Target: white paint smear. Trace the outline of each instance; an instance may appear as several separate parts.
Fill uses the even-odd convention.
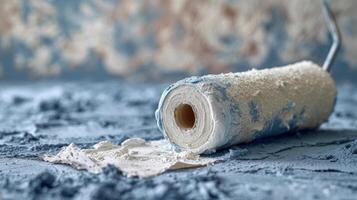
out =
[[[189,152],[175,152],[172,148],[171,144],[166,140],[146,141],[140,138],[132,138],[125,141],[119,146],[108,141],[102,141],[93,146],[93,149],[82,149],[74,144],[71,144],[63,149],[56,155],[51,156],[47,155],[42,158],[46,161],[54,163],[68,164],[77,169],[87,170],[94,173],[100,173],[105,166],[113,165],[122,171],[125,175],[129,176],[148,177],[157,175],[169,170],[173,170],[198,167],[207,165],[215,162],[218,158],[205,158]]]

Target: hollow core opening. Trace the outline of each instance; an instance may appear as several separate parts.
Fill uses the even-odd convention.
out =
[[[196,117],[192,107],[188,104],[181,104],[175,109],[174,114],[174,116],[176,123],[178,127],[186,129],[190,129],[194,127],[196,119]]]

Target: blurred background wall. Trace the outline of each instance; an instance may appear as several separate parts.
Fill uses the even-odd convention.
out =
[[[321,0],[223,0],[219,1],[207,0],[57,0],[0,0],[0,75],[2,80],[19,80],[49,78],[66,79],[104,79],[115,77],[138,80],[167,80],[178,79],[188,75],[237,71],[243,71],[253,67],[262,68],[290,63],[304,59],[310,59],[321,64],[328,51],[331,41],[323,18]],[[343,47],[333,71],[335,79],[354,80],[357,74],[357,0],[331,0],[331,6],[337,17],[343,36]]]

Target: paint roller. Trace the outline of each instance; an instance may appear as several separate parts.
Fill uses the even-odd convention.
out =
[[[328,23],[328,27],[333,39],[333,44],[322,67],[310,61],[304,61],[286,66],[260,70],[252,70],[245,72],[214,75],[208,75],[201,77],[191,77],[177,82],[167,88],[162,95],[155,115],[160,129],[168,140],[177,147],[196,153],[210,152],[220,148],[251,141],[258,138],[267,137],[300,130],[313,129],[317,128],[328,119],[334,108],[336,97],[336,89],[334,81],[329,73],[332,64],[340,44],[340,34],[334,17],[328,5],[324,1],[324,13]]]

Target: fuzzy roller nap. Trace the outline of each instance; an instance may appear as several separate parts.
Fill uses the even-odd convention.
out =
[[[251,141],[258,138],[275,135],[297,130],[317,128],[322,123],[326,121],[333,110],[336,97],[336,91],[335,84],[329,73],[312,62],[304,61],[292,65],[262,70],[253,70],[241,73],[232,73],[188,78],[171,85],[162,95],[156,115],[159,127],[169,141],[179,147],[197,153],[201,153],[236,144]]]

